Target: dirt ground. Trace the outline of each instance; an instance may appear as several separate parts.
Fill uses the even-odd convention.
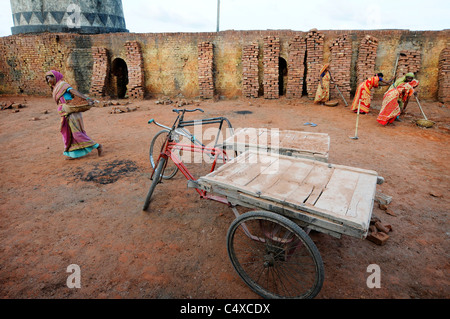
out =
[[[168,125],[174,121],[173,105],[162,105],[153,100],[133,102],[128,106],[137,107],[136,111],[112,114],[113,106],[96,107],[83,114],[87,132],[96,141],[104,145],[104,156],[98,157],[96,151],[81,159],[69,161],[64,159],[62,138],[59,132],[59,116],[51,97],[28,97],[0,96],[0,101],[21,103],[26,99],[26,107],[16,112],[10,109],[0,111],[0,219],[0,298],[107,298],[155,298],[199,299],[258,298],[237,275],[228,258],[226,248],[226,233],[235,215],[223,204],[201,199],[180,173],[157,187],[149,211],[143,213],[142,205],[150,183],[149,146],[152,136],[161,129],[146,122],[151,118]],[[339,239],[320,233],[310,233],[325,262],[325,282],[317,299],[408,299],[412,298],[433,299],[450,297],[449,264],[450,231],[448,219],[449,206],[450,168],[450,111],[439,102],[421,101],[426,115],[437,123],[432,129],[418,128],[412,120],[422,118],[417,104],[412,100],[402,121],[386,128],[376,122],[377,110],[360,117],[359,140],[354,140],[356,115],[340,103],[338,107],[317,106],[306,98],[295,100],[267,100],[260,98],[195,102],[185,108],[202,107],[206,113],[188,115],[187,118],[226,116],[235,127],[264,127],[327,133],[331,139],[329,162],[377,171],[386,181],[377,189],[393,198],[387,212],[374,205],[373,214],[394,228],[385,246],[379,246],[367,240],[344,236]],[[81,288],[69,289],[66,284],[69,273],[66,268],[74,263],[81,268]],[[368,288],[366,281],[370,274],[366,268],[371,264],[378,264],[381,270],[381,288]],[[198,177],[207,172],[194,168]],[[304,122],[314,122],[316,127],[305,126]],[[372,106],[380,108],[380,101],[374,101]]]

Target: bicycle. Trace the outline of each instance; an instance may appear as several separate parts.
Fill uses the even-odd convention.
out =
[[[213,147],[219,147],[219,141],[224,123],[227,123],[231,135],[234,134],[234,130],[230,122],[227,118],[223,117],[208,118],[197,120],[184,121],[184,112],[194,112],[196,111],[205,112],[201,109],[198,108],[193,110],[182,109],[184,110],[175,109],[172,111],[181,115],[174,130],[167,126],[157,122],[153,119],[148,121],[149,125],[153,123],[158,126],[164,129],[155,134],[151,142],[149,152],[149,159],[153,169],[155,169],[158,157],[153,155],[155,152],[159,152],[164,144],[169,132],[171,132],[171,139],[177,143],[180,142],[181,137],[184,137],[197,146],[205,147],[205,145],[196,137],[184,128],[187,127],[197,125],[202,125],[219,124],[218,131],[216,135],[216,139]],[[161,177],[164,179],[169,179],[175,176],[178,171],[178,168],[172,161],[171,166],[168,162],[165,171],[165,174]],[[181,151],[179,151],[177,155],[181,157]]]
[[[225,163],[228,158],[224,150],[218,142],[221,135],[222,129],[226,122],[232,134],[234,132],[230,121],[224,117],[207,118],[198,120],[191,120],[185,121],[184,116],[186,112],[194,112],[199,111],[203,113],[203,109],[197,108],[192,110],[184,109],[173,109],[173,112],[178,114],[171,128],[170,127],[157,122],[153,119],[148,120],[148,124],[154,124],[164,129],[155,134],[150,145],[149,157],[153,170],[151,178],[152,182],[144,203],[143,210],[147,210],[154,190],[161,179],[169,179],[175,176],[179,169],[188,180],[195,180],[195,179],[181,160],[181,155],[183,151],[200,152],[207,155],[213,162],[211,168],[211,173],[216,168],[217,162],[221,158]],[[197,125],[209,125],[211,124],[219,124],[218,130],[213,147],[207,147],[195,136],[184,128]],[[181,137],[187,138],[191,144],[183,144],[179,142]],[[205,196],[205,192],[197,190],[201,196]],[[158,152],[157,157],[154,152]],[[169,165],[169,158],[171,160]]]

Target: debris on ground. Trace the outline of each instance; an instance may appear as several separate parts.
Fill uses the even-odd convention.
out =
[[[133,112],[137,110],[137,107],[131,106],[128,106],[124,107],[113,107],[110,112],[110,114],[117,114],[129,112]]]
[[[194,102],[190,100],[188,101],[187,99],[183,98],[181,98],[174,100],[168,97],[164,97],[160,99],[156,101],[155,100],[155,104],[160,105],[171,105],[177,107],[181,107],[186,105],[190,105],[194,104]]]
[[[379,218],[375,216],[374,215],[371,219],[369,228],[369,232],[366,238],[368,240],[378,245],[383,246],[389,238],[389,237],[388,233],[392,231],[392,226],[388,224],[383,224]]]
[[[19,112],[19,108],[20,109],[27,107],[26,102],[25,100],[23,103],[16,103],[13,101],[10,102],[1,102],[0,105],[0,109],[3,110],[8,109],[12,109],[14,113],[15,112]]]

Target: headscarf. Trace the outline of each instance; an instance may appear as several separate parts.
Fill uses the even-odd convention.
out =
[[[329,68],[329,64],[324,64],[322,68],[323,69],[321,69],[319,74],[322,76],[323,73]]]
[[[406,77],[410,77],[415,78],[414,73],[408,73],[406,74],[395,81],[394,86],[395,88],[399,86],[400,84],[405,83],[406,79]]]
[[[56,80],[56,84],[53,88],[53,97],[55,101],[57,104],[66,102],[63,97],[64,93],[68,90],[67,89],[71,87],[67,82],[63,81],[63,76],[60,72],[53,70],[52,70],[48,72],[47,71],[46,76],[54,76]]]

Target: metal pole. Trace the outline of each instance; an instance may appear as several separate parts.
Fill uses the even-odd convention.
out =
[[[220,0],[218,0],[217,9],[217,27],[216,31],[219,32],[219,28],[220,14]]]

